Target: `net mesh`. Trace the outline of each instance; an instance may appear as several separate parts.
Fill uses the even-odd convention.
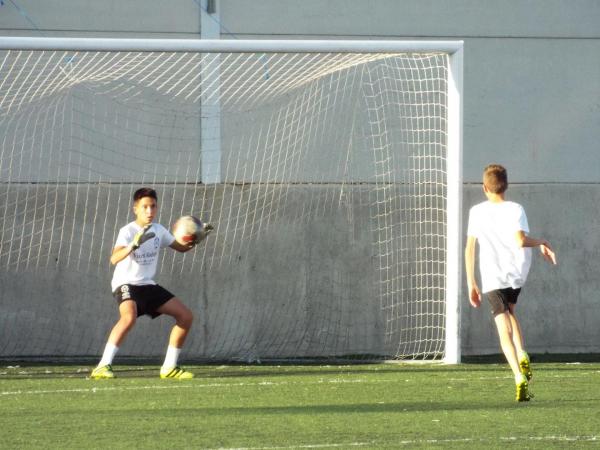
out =
[[[139,186],[155,187],[160,197],[157,221],[168,227],[180,216],[192,214],[216,227],[204,245],[186,254],[163,250],[157,281],[180,297],[195,313],[195,323],[185,348],[186,356],[201,359],[251,360],[286,358],[428,359],[441,357],[444,350],[446,247],[446,195],[448,58],[447,54],[183,53],[5,51],[0,53],[0,254],[0,356],[97,355],[118,315],[110,291],[110,253],[120,227],[133,220],[130,197]],[[140,321],[121,350],[124,354],[150,356],[163,353],[171,322],[163,317],[154,321]]]

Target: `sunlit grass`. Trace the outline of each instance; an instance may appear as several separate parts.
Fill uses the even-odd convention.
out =
[[[157,366],[116,366],[116,380],[93,381],[86,379],[90,367],[68,366],[0,367],[0,440],[3,448],[363,448],[428,447],[434,445],[449,447],[500,447],[511,443],[533,448],[559,447],[576,441],[580,446],[597,444],[600,439],[598,420],[600,416],[600,364],[534,363],[533,401],[526,403],[514,402],[514,380],[505,364],[468,364],[448,366],[434,364],[324,365],[188,366],[197,376],[191,381],[160,380]]]

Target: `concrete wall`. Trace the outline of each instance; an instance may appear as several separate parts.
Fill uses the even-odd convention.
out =
[[[216,221],[217,230],[200,247],[184,255],[166,249],[161,256],[157,281],[182,299],[197,317],[185,350],[185,356],[203,359],[229,359],[246,360],[294,357],[384,357],[400,351],[440,352],[443,341],[443,280],[423,280],[429,288],[423,289],[413,280],[427,275],[406,273],[404,279],[383,280],[376,241],[384,238],[378,235],[376,215],[372,208],[372,185],[347,186],[349,201],[340,208],[327,206],[339,188],[306,184],[291,186],[282,184],[265,193],[265,186],[161,187],[157,223],[173,223],[173,211],[189,211],[189,201],[195,195],[209,199],[202,211],[212,211],[222,219]],[[132,219],[128,206],[114,207],[123,189],[120,185],[31,187],[27,184],[7,187],[0,184],[0,204],[45,204],[48,198],[79,199],[67,208],[63,200],[55,206],[62,223],[44,230],[43,218],[32,224],[24,213],[16,215],[10,222],[15,231],[15,244],[0,239],[0,337],[0,357],[31,356],[77,356],[98,354],[118,314],[109,289],[112,270],[108,263],[109,245],[115,240],[113,224],[125,224]],[[172,320],[162,316],[154,322],[141,318],[125,344],[121,355],[156,356],[163,354]],[[258,199],[270,196],[287,198],[269,217],[259,214],[261,223],[254,226],[252,216],[228,219],[228,212],[218,211],[224,204],[247,204],[239,198]],[[411,239],[402,239],[402,261],[416,249],[411,249]],[[395,285],[394,298],[379,298],[379,289]],[[411,271],[411,264],[388,267],[389,272]],[[231,230],[238,220],[248,222],[248,227]],[[431,339],[417,346],[415,340]]]
[[[535,261],[527,288],[523,292],[521,309],[528,347],[532,352],[600,352],[597,324],[600,320],[599,279],[594,263],[599,218],[595,206],[600,195],[600,5],[596,0],[509,0],[501,2],[490,0],[417,0],[408,2],[347,0],[263,1],[221,0],[218,4],[222,38],[246,38],[461,39],[465,40],[464,109],[464,212],[482,198],[478,184],[482,167],[491,161],[507,165],[512,185],[508,196],[526,206],[533,235],[547,237],[555,246],[560,260],[557,268],[544,267],[540,258]],[[13,35],[92,35],[97,36],[198,37],[202,14],[195,2],[85,2],[70,0],[55,4],[30,0],[17,2],[23,10],[19,11],[9,2],[0,7],[0,32]],[[465,355],[499,351],[488,312],[470,309],[465,297],[462,316],[463,348]]]

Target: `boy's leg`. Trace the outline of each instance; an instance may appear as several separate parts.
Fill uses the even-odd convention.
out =
[[[495,317],[495,322],[497,327],[501,345],[504,354],[511,368],[515,377],[516,391],[516,400],[520,402],[523,401],[528,401],[530,397],[526,375],[522,374],[513,340],[512,316],[508,310],[503,313],[497,314]]]
[[[532,379],[532,372],[529,357],[524,348],[522,330],[520,326],[520,323],[515,314],[516,304],[513,303],[509,304],[511,322],[513,329],[513,342],[517,353],[517,357],[521,371],[525,375],[528,381]]]
[[[513,331],[511,315],[508,310],[503,313],[497,314],[494,319],[496,324],[502,350],[516,378],[521,373],[520,370],[517,354],[513,340]]]
[[[118,348],[124,340],[129,332],[135,324],[137,319],[137,309],[135,301],[131,300],[126,300],[119,304],[119,308],[120,318],[111,331],[111,332],[107,341]]]
[[[512,338],[515,349],[518,355],[522,354],[524,351],[522,332],[519,321],[514,313],[514,305],[510,305],[510,313],[509,315],[511,323],[512,331]]]
[[[514,375],[516,387],[516,397],[517,401],[526,401],[530,399],[528,388],[527,378],[523,374],[519,365],[518,356],[516,347],[521,345],[521,339],[520,328],[517,329],[518,323],[511,313],[511,304],[515,303],[520,290],[507,289],[502,289],[494,290],[484,294],[489,302],[491,306],[500,341],[501,347],[507,361]]]
[[[111,365],[115,355],[118,351],[120,345],[136,322],[137,316],[137,309],[134,300],[125,300],[119,306],[120,318],[114,326],[110,334],[101,359],[97,367],[92,372],[91,377],[96,379],[105,378],[114,378]]]
[[[170,334],[169,345],[178,348],[182,348],[193,321],[193,314],[178,298],[174,297],[162,305],[157,310],[158,313],[168,315],[174,318],[176,322]]]
[[[172,316],[176,322],[171,331],[169,340],[169,344],[163,365],[161,369],[161,378],[178,378],[180,379],[192,378],[193,374],[182,369],[177,366],[177,361],[182,348],[193,321],[193,314],[179,299],[174,297],[157,309],[158,313]]]

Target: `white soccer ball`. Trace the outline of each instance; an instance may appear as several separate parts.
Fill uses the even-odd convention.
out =
[[[178,219],[173,226],[172,233],[178,242],[185,245],[195,241],[204,227],[200,219],[193,216],[183,216]]]

